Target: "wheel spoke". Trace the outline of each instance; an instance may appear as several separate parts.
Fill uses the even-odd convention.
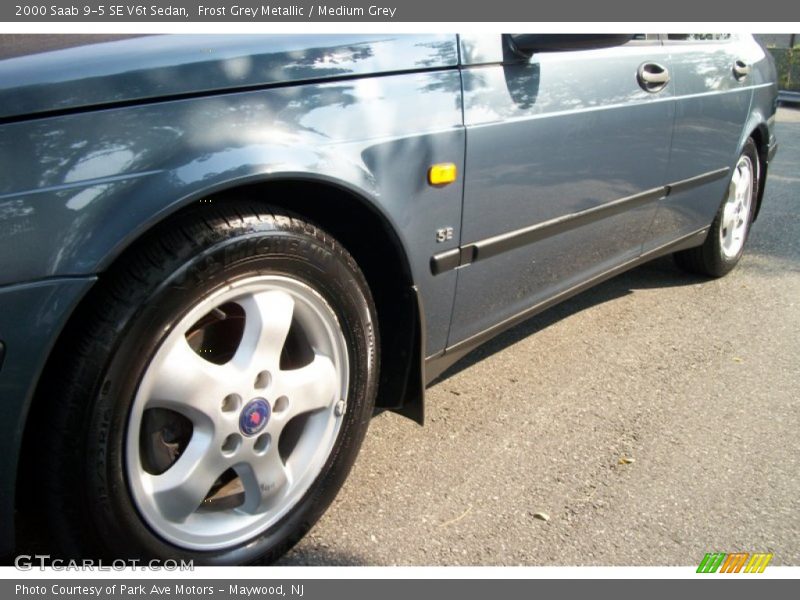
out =
[[[217,478],[221,475],[225,468],[221,457],[217,457],[212,446],[212,438],[208,434],[196,433],[182,455],[167,471],[160,475],[145,475],[145,482],[150,484],[154,500],[164,518],[173,522],[182,523],[199,508]]]
[[[282,498],[286,490],[291,484],[292,479],[290,471],[282,461],[278,449],[278,444],[274,442],[265,455],[254,458],[249,462],[238,465],[235,468],[243,484],[245,497],[241,510],[250,513],[257,513],[266,511],[275,506]]]
[[[245,312],[245,326],[241,342],[232,361],[239,369],[259,371],[263,369],[277,370],[282,352],[292,321],[294,310],[294,300],[288,293],[281,291],[268,291],[250,295],[238,301]]]
[[[734,178],[735,188],[737,192],[741,190],[744,177],[745,177],[742,167],[740,163],[735,170],[734,174]]]
[[[723,227],[728,230],[732,229],[735,225],[737,221],[737,217],[735,213],[736,210],[735,203],[731,202],[726,202],[723,212]]]
[[[184,415],[196,423],[204,418],[215,422],[222,397],[217,397],[222,393],[227,377],[225,368],[201,358],[189,345],[185,338],[181,336],[166,353],[156,358],[150,369],[154,375],[149,393],[148,408],[158,407],[171,409]]]
[[[330,358],[318,354],[310,364],[299,369],[280,372],[279,392],[288,399],[288,408],[285,415],[286,420],[297,415],[331,406],[338,398],[338,379],[336,369]]]
[[[752,194],[752,182],[749,171],[747,175],[747,179],[743,187],[742,191],[741,200],[743,205],[748,205]]]

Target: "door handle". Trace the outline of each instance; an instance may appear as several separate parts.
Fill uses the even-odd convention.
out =
[[[668,69],[662,65],[654,62],[643,63],[638,69],[637,78],[640,86],[646,91],[653,93],[660,91],[669,83],[670,77]]]
[[[751,68],[749,65],[742,60],[739,59],[734,62],[733,69],[733,75],[737,80],[741,80],[748,76],[750,72]]]

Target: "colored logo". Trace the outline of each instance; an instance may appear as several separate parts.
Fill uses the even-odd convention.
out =
[[[245,406],[240,415],[240,429],[243,434],[247,436],[255,435],[265,428],[271,413],[271,409],[269,403],[265,400],[261,398],[256,398],[251,401]]]
[[[763,573],[769,563],[773,557],[773,553],[735,553],[731,554],[721,553],[706,553],[695,572],[700,573]]]

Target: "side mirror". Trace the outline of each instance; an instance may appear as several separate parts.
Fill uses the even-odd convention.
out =
[[[616,46],[624,44],[633,38],[634,34],[507,34],[506,37],[511,51],[521,57],[528,58],[535,52],[547,52],[597,49]]]

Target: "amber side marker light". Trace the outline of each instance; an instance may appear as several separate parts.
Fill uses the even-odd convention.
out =
[[[439,163],[431,166],[428,172],[428,182],[432,185],[445,185],[454,182],[457,177],[457,169],[455,163]]]

